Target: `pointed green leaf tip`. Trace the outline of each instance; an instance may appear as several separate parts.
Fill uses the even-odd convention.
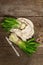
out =
[[[18,28],[19,27],[19,23],[18,23],[17,19],[10,17],[5,17],[3,21],[2,22],[2,26],[5,30],[6,31],[10,31],[11,28]]]

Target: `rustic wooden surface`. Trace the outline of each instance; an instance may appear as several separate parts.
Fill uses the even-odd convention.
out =
[[[17,57],[15,53],[8,43],[5,39],[5,35],[6,37],[8,33],[7,33],[2,29],[1,24],[2,20],[4,17],[2,16],[7,15],[9,15],[17,17],[24,17],[30,19],[32,21],[33,21],[35,28],[35,32],[34,36],[36,39],[39,38],[41,39],[39,40],[41,41],[39,41],[41,45],[43,45],[43,0],[0,0],[0,65],[43,65],[43,46],[39,47],[41,48],[38,48],[37,52],[33,55],[30,57],[28,56],[16,46],[15,47],[18,51],[20,53],[20,57]],[[41,37],[42,38],[40,38],[40,37]]]
[[[4,16],[5,14],[9,15],[22,16],[43,16],[43,0],[0,0],[0,14],[2,17],[2,13]],[[3,13],[3,12],[4,12],[5,13]]]

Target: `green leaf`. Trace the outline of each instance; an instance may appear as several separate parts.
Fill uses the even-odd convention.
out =
[[[2,27],[7,31],[10,31],[11,28],[18,28],[19,26],[19,22],[14,18],[9,17],[5,17],[5,18],[2,23]]]
[[[29,40],[25,42],[26,41],[21,41],[20,44],[18,42],[19,45],[18,46],[26,53],[30,55],[31,55],[36,52],[38,45],[39,47],[39,43],[37,43],[33,38],[31,39]],[[29,41],[31,40],[31,42]]]
[[[36,40],[34,39],[36,38],[30,38],[32,39],[28,40],[28,43]]]

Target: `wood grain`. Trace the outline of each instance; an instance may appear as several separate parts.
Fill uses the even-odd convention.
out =
[[[5,35],[6,37],[8,33],[6,33],[3,29],[1,25],[2,19],[5,17],[0,17],[0,64],[3,65],[14,65],[12,64],[17,65],[18,63],[18,65],[22,64],[20,65],[29,65],[33,64],[34,65],[39,65],[37,64],[41,65],[39,64],[43,65],[43,47],[38,48],[37,52],[33,55],[30,57],[28,56],[21,50],[16,46],[14,45],[17,50],[20,54],[20,57],[17,57],[15,53],[8,43],[5,39]],[[23,16],[26,18],[31,19],[29,20],[33,21],[35,28],[35,32],[34,37],[37,39],[42,32],[43,34],[43,17],[33,17],[27,16],[29,17]],[[22,16],[18,16],[16,17],[20,17]],[[40,21],[41,21],[41,22],[40,23]],[[42,43],[41,42],[41,44],[42,44]]]
[[[6,40],[5,37],[9,35],[9,33],[6,33],[3,29],[1,25],[2,20],[6,14],[7,15],[14,16],[18,18],[19,17],[24,17],[30,19],[33,23],[35,28],[35,32],[34,36],[36,39],[40,38],[39,44],[40,43],[42,46],[43,44],[43,0],[0,0],[0,65],[43,65],[43,47],[39,47],[36,52],[36,53],[31,56],[31,57],[27,55],[15,45],[14,45],[18,52],[19,52],[20,56],[21,57],[17,57],[15,53]],[[41,39],[40,37],[41,35]]]
[[[0,16],[7,15],[20,16],[43,16],[43,0],[0,0]]]

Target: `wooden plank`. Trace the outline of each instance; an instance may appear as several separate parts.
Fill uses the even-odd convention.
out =
[[[5,32],[2,27],[1,24],[3,17],[0,17],[0,65],[43,65],[43,47],[38,48],[37,52],[33,55],[30,57],[28,56],[21,50],[16,46],[15,47],[20,54],[20,57],[17,57],[15,53],[8,43],[5,39],[5,35],[6,37],[8,33]],[[24,17],[30,19],[32,21],[33,21],[35,28],[35,35],[34,36],[36,39],[39,38],[40,35],[43,36],[43,17],[38,16],[40,17],[37,16],[26,16],[28,17],[24,16],[16,16],[19,17]],[[43,42],[42,43],[43,40],[41,40],[41,41],[41,45]],[[42,36],[42,38],[43,38],[43,37]],[[40,42],[40,41],[39,40],[39,42]]]
[[[15,47],[20,54],[20,57],[17,57],[15,53],[8,43],[5,39],[5,36],[8,36],[6,35],[10,33],[6,33],[1,26],[1,22],[3,22],[1,20],[4,18],[2,17],[1,16],[8,15],[14,16],[17,17],[24,17],[30,19],[32,21],[33,21],[35,28],[35,32],[34,37],[37,38],[35,39],[40,38],[40,40],[39,42],[43,45],[43,0],[0,0],[0,60],[0,65],[43,65],[43,46],[42,46],[38,48],[37,52],[30,57],[28,56],[21,50],[16,46]],[[39,37],[41,36],[42,38]]]
[[[30,62],[28,61],[27,65],[39,65],[43,65],[43,55],[41,54],[35,54],[37,55],[33,55],[31,58],[31,61]],[[29,64],[29,63],[30,63],[31,64]]]
[[[25,54],[23,52],[21,53],[21,52],[19,52],[21,56],[19,57],[16,56],[15,52],[12,49],[11,47],[0,47],[0,65],[13,65],[14,64],[14,65],[17,65],[17,64],[20,65],[21,64],[21,65],[26,65],[28,60],[31,60],[29,59],[30,57],[29,57]],[[23,54],[22,53],[23,53]],[[26,62],[25,62],[26,61]]]
[[[34,37],[37,39],[37,37],[38,39],[40,35],[43,36],[42,32],[43,34],[43,17],[28,17],[30,16],[26,17],[24,15],[24,17],[29,19],[34,23],[35,31]],[[1,24],[2,21],[1,21],[3,18],[4,17],[0,17],[0,44],[0,48],[9,47],[10,50],[10,45],[8,43],[5,38],[5,37],[9,34],[5,32],[2,27]],[[37,54],[43,54],[43,53],[42,50],[43,52],[43,47],[39,47],[36,53]],[[43,45],[43,41],[42,43],[43,39],[40,39],[39,44],[40,42],[42,46]],[[17,50],[21,53],[21,50],[17,47],[15,46]],[[19,15],[18,17],[20,17]],[[40,23],[40,21],[41,21],[41,22]],[[39,29],[40,29],[40,30],[39,31]],[[43,38],[43,37],[42,36],[42,38]]]
[[[18,65],[16,64],[21,65],[43,65],[43,54],[35,54],[30,57],[26,55],[26,54],[21,51],[19,51],[19,52],[21,56],[19,57],[17,57],[15,53],[12,49],[11,47],[0,47],[0,65],[13,65],[11,64]]]
[[[26,17],[24,16],[26,18],[30,19],[34,23],[34,27],[35,27],[35,33],[34,36],[37,39],[37,38],[40,38],[40,41],[39,41],[40,43],[43,44],[43,17],[29,17],[30,16]],[[2,21],[1,20],[3,19],[3,17],[0,17],[0,37],[2,37],[0,38],[0,46],[9,46],[9,44],[7,44],[7,42],[5,38],[7,36],[9,35],[9,33],[7,33],[3,29],[1,25],[1,23]],[[20,16],[19,16],[20,17]],[[41,38],[40,38],[41,37]],[[4,42],[3,42],[4,41]]]
[[[20,16],[43,16],[43,0],[0,0],[0,16],[7,15]]]

